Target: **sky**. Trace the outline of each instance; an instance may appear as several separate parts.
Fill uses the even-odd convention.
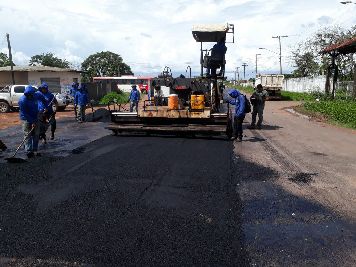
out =
[[[193,24],[219,24],[229,23],[235,25],[235,42],[227,44],[226,71],[230,78],[234,76],[234,70],[239,67],[240,77],[243,77],[242,64],[247,63],[246,78],[255,76],[255,60],[258,53],[258,73],[279,73],[279,41],[271,36],[288,35],[288,38],[282,38],[282,56],[283,72],[290,73],[293,69],[293,61],[290,53],[297,44],[321,28],[336,25],[347,29],[356,24],[356,4],[342,5],[339,1],[329,0],[296,0],[292,1],[280,0],[256,0],[252,1],[242,0],[84,0],[64,0],[58,1],[42,0],[0,0],[0,52],[8,53],[5,34],[10,33],[13,58],[16,65],[27,65],[32,55],[50,52],[70,62],[76,67],[91,54],[103,51],[112,51],[122,56],[124,62],[128,64],[136,75],[145,75],[156,76],[168,65],[173,73],[185,75],[187,66],[191,66],[193,75],[200,74],[200,44],[194,40],[191,31]],[[203,47],[210,49],[214,43],[206,43]],[[260,47],[267,48],[260,51]]]

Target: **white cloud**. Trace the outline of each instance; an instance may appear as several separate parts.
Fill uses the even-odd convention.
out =
[[[289,35],[290,37],[282,40],[284,70],[291,69],[290,52],[297,42],[305,38],[320,27],[335,24],[345,27],[355,25],[356,5],[342,5],[336,0],[295,1],[279,0],[266,1],[262,0],[249,1],[245,0],[155,0],[148,1],[134,0],[76,0],[64,0],[55,2],[48,0],[34,0],[30,1],[14,0],[10,1],[0,0],[0,15],[2,19],[0,31],[3,35],[7,32],[11,34],[15,64],[26,64],[31,55],[50,52],[77,64],[93,53],[108,50],[121,54],[125,62],[129,62],[135,73],[147,73],[158,74],[166,65],[178,72],[184,73],[187,65],[185,62],[190,62],[194,73],[199,73],[200,45],[194,41],[191,32],[192,25],[199,23],[223,23],[227,22],[235,24],[236,44],[228,44],[227,61],[227,70],[233,70],[244,62],[248,63],[247,75],[254,74],[256,53],[261,53],[258,59],[260,71],[279,71],[278,56],[266,50],[258,50],[259,46],[278,52],[278,40],[270,38],[274,35]],[[209,44],[204,46],[209,48],[214,44]],[[7,47],[2,43],[0,47]]]

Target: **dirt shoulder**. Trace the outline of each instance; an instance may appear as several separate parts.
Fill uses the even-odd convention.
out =
[[[21,122],[19,116],[19,112],[15,111],[11,111],[13,112],[5,113],[0,113],[0,119],[1,123],[0,126],[0,130],[2,130],[8,128],[12,126],[17,126],[21,124]],[[65,118],[74,118],[74,106],[72,105],[68,105],[65,110],[56,113],[56,119],[58,120]],[[91,108],[87,108],[86,112],[87,114],[92,112]],[[101,107],[95,107],[94,110],[97,110]]]
[[[354,238],[356,222],[356,161],[355,157],[356,145],[356,132],[351,130],[308,119],[307,117],[291,113],[285,110],[293,106],[293,102],[276,101],[266,102],[264,129],[260,130],[244,130],[244,142],[234,144],[236,160],[239,165],[238,171],[241,178],[240,182],[237,186],[244,208],[244,214],[243,218],[248,250],[254,265],[289,266],[303,266],[307,265],[330,266],[352,266],[356,264],[355,251],[356,242]],[[251,114],[246,116],[245,127],[251,122]]]

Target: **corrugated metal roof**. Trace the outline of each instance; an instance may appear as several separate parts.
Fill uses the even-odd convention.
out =
[[[321,52],[323,53],[328,53],[334,51],[336,51],[342,54],[355,53],[356,51],[356,37],[349,39],[344,41],[337,44],[334,44],[327,47]]]
[[[82,72],[74,69],[63,68],[44,66],[14,66],[13,69],[14,71],[25,72]],[[0,72],[5,71],[5,72],[10,71],[11,71],[11,67],[9,66],[5,66],[7,67],[0,67]]]

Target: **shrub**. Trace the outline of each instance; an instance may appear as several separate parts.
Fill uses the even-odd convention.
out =
[[[110,102],[114,102],[118,104],[128,103],[129,94],[128,93],[116,92],[111,92],[107,94],[100,100],[100,104],[107,104]]]

